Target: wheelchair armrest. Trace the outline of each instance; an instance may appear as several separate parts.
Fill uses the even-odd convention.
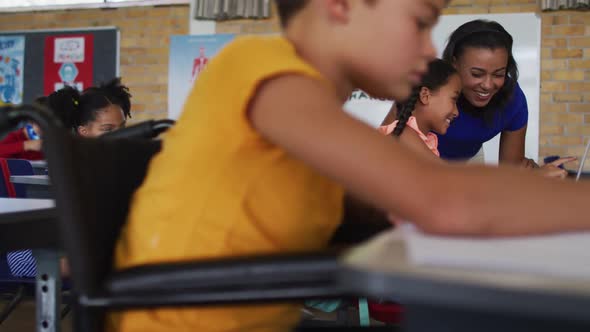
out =
[[[116,272],[109,279],[104,287],[106,296],[102,297],[84,299],[84,305],[121,308],[231,303],[244,302],[262,302],[292,300],[323,297],[335,297],[344,294],[337,282],[337,273],[340,268],[335,254],[319,254],[267,256],[231,258],[174,263],[144,265]]]
[[[107,284],[107,291],[115,293],[133,293],[150,289],[154,290],[205,289],[209,290],[217,288],[245,287],[287,283],[300,283],[330,280],[334,279],[339,266],[336,255],[324,253],[320,254],[292,255],[275,255],[265,256],[213,259],[185,262],[154,264],[139,266],[119,271],[112,275]]]

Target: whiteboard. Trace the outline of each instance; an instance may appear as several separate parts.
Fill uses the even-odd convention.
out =
[[[519,70],[519,83],[527,99],[529,111],[529,116],[525,147],[525,156],[538,161],[539,145],[540,75],[541,35],[541,18],[534,13],[515,13],[513,14],[449,15],[442,16],[439,23],[433,31],[433,40],[440,58],[448,38],[453,31],[465,22],[477,19],[483,19],[497,21],[513,36],[514,42],[513,51]],[[383,101],[370,98],[359,92],[355,92],[352,98],[344,105],[344,109],[353,116],[375,127],[380,125],[392,105],[392,101]],[[484,144],[484,155],[486,163],[493,164],[498,164],[499,135]]]

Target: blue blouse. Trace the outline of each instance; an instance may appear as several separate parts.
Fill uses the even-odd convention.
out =
[[[528,110],[526,98],[520,86],[517,84],[511,99],[502,112],[496,112],[492,121],[489,125],[483,117],[476,117],[466,113],[459,109],[459,117],[454,120],[445,135],[438,135],[439,143],[438,148],[440,152],[441,158],[448,160],[463,160],[471,158],[477,154],[483,143],[490,140],[503,131],[515,131],[520,129],[527,125],[528,119]]]

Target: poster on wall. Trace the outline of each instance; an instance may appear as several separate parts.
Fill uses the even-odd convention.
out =
[[[345,111],[354,117],[374,127],[380,126],[394,103],[392,100],[374,98],[362,90],[355,90],[348,99],[344,106]]]
[[[66,86],[71,86],[81,91],[91,86],[93,81],[93,40],[94,36],[91,34],[83,34],[81,35],[55,36],[50,36],[45,38],[44,67],[44,94],[47,95]]]
[[[0,36],[0,100],[2,104],[18,104],[22,103],[23,91],[24,64],[25,46],[25,36]]]
[[[209,61],[227,44],[236,36],[232,34],[216,34],[214,35],[185,35],[171,36],[170,45],[170,49],[168,91],[168,117],[172,119],[177,119],[182,111],[184,103],[194,83]]]

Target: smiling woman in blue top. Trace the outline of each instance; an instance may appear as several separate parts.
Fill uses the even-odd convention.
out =
[[[459,116],[444,136],[439,136],[439,148],[442,158],[450,160],[466,160],[476,156],[485,142],[500,134],[500,144],[499,159],[501,163],[521,164],[533,166],[532,161],[525,157],[524,151],[528,117],[528,110],[526,98],[518,83],[518,72],[517,65],[512,53],[513,38],[499,23],[491,21],[475,20],[464,24],[452,33],[443,54],[443,58],[454,65],[462,79],[463,87],[462,94],[458,100]]]

